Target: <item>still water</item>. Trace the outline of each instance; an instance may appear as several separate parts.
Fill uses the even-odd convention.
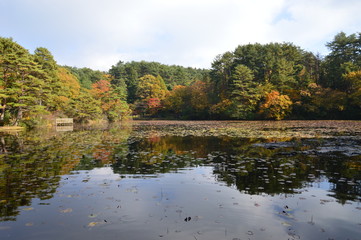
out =
[[[133,122],[117,126],[92,129],[76,128],[72,131],[47,130],[32,132],[0,133],[0,239],[172,239],[209,240],[231,239],[361,239],[361,122],[330,122],[325,121],[311,122],[158,122]]]

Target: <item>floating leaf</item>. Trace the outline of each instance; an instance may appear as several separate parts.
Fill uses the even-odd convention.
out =
[[[88,215],[89,218],[93,218],[97,217],[97,214],[92,214]]]
[[[281,224],[284,226],[288,227],[292,225],[287,222],[282,222]]]
[[[34,209],[33,207],[29,207],[27,208],[23,208],[22,210],[26,211],[30,211]]]
[[[88,227],[93,227],[100,224],[100,222],[90,222],[88,225]]]
[[[60,210],[61,213],[69,213],[73,211],[71,208],[66,208],[68,209]]]

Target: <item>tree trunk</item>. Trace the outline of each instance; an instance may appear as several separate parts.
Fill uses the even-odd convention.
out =
[[[23,115],[23,111],[21,107],[19,107],[15,123],[14,124],[16,127],[21,119],[22,119]]]
[[[0,108],[0,126],[3,126],[4,125],[4,121],[5,113],[6,105],[1,105]]]
[[[6,144],[5,143],[5,139],[6,138],[2,137],[0,139],[0,153],[7,153]]]

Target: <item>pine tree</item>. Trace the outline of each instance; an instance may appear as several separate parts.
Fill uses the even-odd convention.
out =
[[[233,82],[231,94],[231,101],[233,102],[231,118],[232,117],[239,119],[247,119],[252,117],[252,115],[256,109],[256,107],[261,96],[260,91],[259,84],[254,80],[254,76],[251,70],[247,66],[240,64],[235,69],[232,76]]]
[[[37,113],[44,109],[39,102],[40,94],[44,86],[44,80],[46,77],[46,73],[44,73],[37,62],[35,62],[34,57],[25,49],[18,44],[7,38],[0,38],[0,76],[2,85],[1,100],[2,109],[1,120],[4,121],[4,115],[7,110],[11,112],[16,117],[12,124],[17,125],[24,117],[28,117]]]

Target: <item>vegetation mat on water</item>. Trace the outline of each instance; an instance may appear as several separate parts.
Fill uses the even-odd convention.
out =
[[[319,138],[346,137],[359,138],[361,135],[361,121],[132,121],[126,124],[131,124],[135,128],[142,131],[136,131],[136,133],[139,137],[143,137],[151,132],[151,136],[222,136],[246,138],[261,138],[266,139],[289,138]]]

